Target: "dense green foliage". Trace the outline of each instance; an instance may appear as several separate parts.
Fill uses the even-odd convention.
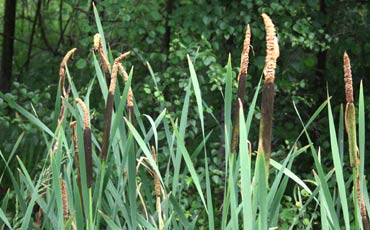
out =
[[[355,96],[357,98],[359,82],[370,72],[370,64],[367,58],[370,54],[369,27],[369,3],[353,1],[339,2],[334,0],[308,1],[229,1],[155,1],[143,3],[139,1],[95,1],[103,25],[111,62],[119,53],[130,50],[132,54],[124,64],[128,70],[134,66],[132,84],[138,111],[154,118],[167,108],[166,120],[174,122],[183,115],[183,105],[188,92],[196,93],[194,88],[189,88],[189,67],[187,58],[189,54],[196,70],[203,102],[205,135],[212,133],[207,141],[208,158],[200,157],[193,163],[202,181],[202,189],[206,192],[204,161],[208,161],[213,192],[223,198],[225,173],[224,134],[225,87],[227,76],[232,76],[233,96],[236,91],[236,75],[239,69],[240,57],[246,25],[250,23],[252,30],[252,52],[250,56],[251,65],[248,72],[246,96],[247,105],[251,103],[263,69],[265,53],[264,28],[260,16],[262,12],[269,14],[275,23],[281,50],[276,77],[275,100],[272,158],[280,162],[296,146],[300,148],[308,143],[306,139],[295,140],[301,131],[301,125],[292,102],[296,105],[304,122],[308,121],[312,115],[327,99],[326,84],[330,92],[335,124],[340,123],[340,104],[344,102],[342,56],[345,49],[351,55]],[[69,63],[68,68],[80,95],[86,95],[92,86],[89,100],[92,128],[97,142],[101,143],[105,107],[96,78],[97,74],[92,51],[92,36],[98,32],[91,2],[87,0],[41,1],[18,2],[12,89],[6,99],[0,97],[0,150],[7,160],[13,148],[31,175],[38,175],[44,166],[51,140],[35,124],[8,103],[10,99],[34,115],[54,132],[56,127],[55,102],[57,98],[59,63],[66,52],[75,46],[78,50]],[[301,203],[313,197],[294,183],[287,183],[288,188],[282,201],[282,215],[278,221],[288,226],[292,223],[298,224],[301,228],[318,217],[318,209],[313,205],[307,207],[307,213],[301,214],[299,224],[293,215],[302,212]],[[181,167],[182,199],[181,207],[189,221],[196,221],[199,214],[197,226],[209,226],[206,213],[191,211],[204,208],[192,177]],[[190,96],[186,132],[180,135],[190,153],[196,152],[204,137],[203,127],[199,118],[199,104],[195,96]],[[324,153],[331,152],[330,134],[328,126],[329,116],[320,114],[307,129],[316,147],[320,146]],[[298,153],[298,160],[290,167],[296,174],[315,181],[311,171],[314,160],[311,155]],[[249,136],[253,150],[257,150],[258,123],[260,112],[258,97]],[[171,136],[162,129],[158,131],[159,151],[172,152],[171,145],[167,145]],[[0,195],[5,194],[11,179],[7,173],[0,182]],[[323,154],[323,167],[329,169],[333,168],[331,155]],[[137,128],[144,136],[143,127],[151,124],[141,116],[143,125]],[[231,57],[233,69],[227,74],[228,53]],[[364,109],[369,115],[370,109],[369,98],[365,98]],[[214,207],[219,208],[223,201],[214,197]],[[364,94],[368,96],[370,92],[365,79]],[[14,158],[9,163],[17,168],[19,163]],[[163,162],[168,155],[159,155],[159,161]],[[351,174],[347,169],[344,173],[346,180]],[[193,197],[192,203],[187,203],[186,196]],[[167,172],[168,168],[162,165],[161,172]],[[0,161],[0,169],[5,168],[4,161]],[[38,5],[41,14],[36,18]],[[18,138],[22,141],[14,148]]]

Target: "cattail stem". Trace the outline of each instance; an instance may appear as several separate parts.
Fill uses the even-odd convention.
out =
[[[231,152],[235,154],[238,150],[239,132],[239,108],[240,110],[239,98],[241,101],[241,105],[243,104],[245,92],[246,78],[248,70],[249,58],[250,43],[251,39],[251,33],[249,25],[248,25],[246,30],[244,43],[243,44],[243,48],[242,52],[241,57],[240,71],[238,77],[238,88],[237,99],[234,106],[234,111],[233,124]]]
[[[75,166],[77,169],[77,183],[79,191],[81,204],[82,210],[84,210],[84,205],[82,195],[81,176],[80,166],[79,157],[79,153],[78,146],[77,137],[75,129],[77,123],[78,122],[74,121],[70,123],[71,131],[73,146],[75,154]]]
[[[259,135],[258,156],[264,155],[265,160],[266,178],[268,181],[269,169],[269,163],[271,151],[272,128],[273,116],[274,94],[274,84],[276,63],[279,56],[279,48],[278,44],[275,30],[274,25],[272,21],[268,15],[262,14],[265,26],[266,32],[266,54],[264,72],[265,79],[264,80],[264,85],[262,95],[261,115]]]
[[[131,124],[132,123],[134,122],[134,109],[133,98],[133,94],[132,87],[130,86],[128,91],[127,100],[127,104],[128,112]],[[129,77],[125,69],[121,63],[119,63],[118,66],[120,71],[123,76],[125,83],[127,83]]]
[[[117,71],[118,73],[119,62],[121,61],[130,54],[130,52],[126,52],[115,59],[114,64],[112,69],[111,80],[109,88],[107,101],[106,105],[105,116],[105,122],[103,134],[103,138],[102,147],[100,155],[101,159],[105,161],[107,156],[109,142],[111,123],[113,106],[114,102],[114,93],[116,85]]]
[[[361,218],[363,229],[369,230],[369,225],[367,217],[366,207],[364,204],[364,200],[360,185],[359,166],[361,160],[358,153],[357,143],[356,134],[357,136],[356,127],[356,118],[354,102],[353,91],[352,77],[350,60],[348,55],[345,51],[343,58],[344,66],[344,72],[345,92],[346,98],[345,123],[346,130],[348,137],[349,150],[350,160],[350,165],[352,169],[353,173],[354,192],[357,204],[356,207],[360,207]],[[355,216],[357,216],[356,213],[355,211]]]
[[[76,98],[76,102],[80,105],[83,111],[84,115],[84,132],[83,134],[84,138],[84,142],[85,162],[86,170],[87,184],[88,188],[91,188],[92,182],[93,167],[92,162],[92,143],[91,130],[89,126],[89,112],[85,104],[80,98]]]
[[[154,170],[153,169],[153,174],[155,190],[156,200],[156,208],[158,216],[159,228],[161,230],[165,229],[164,228],[164,225],[162,216],[161,205],[161,187],[160,182],[158,176]],[[157,157],[155,148],[152,145],[152,154],[153,158],[157,164]]]

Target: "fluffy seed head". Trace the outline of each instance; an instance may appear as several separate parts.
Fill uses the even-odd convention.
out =
[[[264,21],[266,32],[266,54],[264,72],[265,78],[265,82],[274,82],[275,74],[276,63],[280,53],[279,52],[279,47],[277,38],[274,25],[270,17],[266,14],[262,14],[263,19]]]
[[[250,49],[251,35],[250,26],[248,25],[246,30],[244,42],[243,44],[243,48],[241,56],[240,73],[238,79],[238,81],[241,74],[247,74],[249,61],[249,53]]]

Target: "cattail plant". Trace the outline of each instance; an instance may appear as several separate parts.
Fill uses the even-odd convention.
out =
[[[76,121],[72,121],[70,124],[72,139],[73,146],[75,154],[75,165],[77,169],[77,182],[80,195],[81,202],[82,208],[83,206],[82,192],[81,181],[81,175],[79,159],[78,153],[79,154],[78,146],[77,137],[75,129],[77,123]]]
[[[58,134],[63,121],[66,107],[64,100],[68,99],[68,90],[65,89],[65,69],[67,65],[67,63],[70,58],[75,52],[78,49],[74,48],[69,51],[66,54],[62,60],[60,64],[59,75],[59,82],[61,94],[61,104],[59,109],[59,113],[57,123],[57,127],[56,134]],[[55,139],[53,145],[53,147],[50,152],[50,157],[52,158],[55,152],[56,153],[58,149],[58,144],[59,144],[57,139]],[[41,225],[41,221],[43,214],[42,208],[40,207],[39,207],[37,220],[36,221],[36,226],[40,226]]]
[[[100,34],[96,33],[94,37],[94,51],[97,53],[99,53],[100,58],[103,71],[105,75],[107,82],[108,84],[110,80],[110,73],[111,67],[106,54],[102,45],[101,38]]]
[[[164,225],[162,216],[161,205],[161,187],[160,182],[158,176],[154,170],[153,169],[153,174],[155,190],[156,202],[156,208],[158,216],[159,229],[162,230],[164,229]],[[157,156],[156,151],[154,146],[152,146],[152,155],[155,162],[157,163]]]
[[[60,181],[60,185],[62,197],[63,212],[63,216],[64,222],[67,222],[70,217],[68,202],[68,196],[67,192],[66,185],[65,181],[61,178]]]
[[[84,146],[85,158],[86,172],[87,184],[88,188],[91,188],[92,182],[92,174],[93,170],[92,159],[92,142],[91,131],[89,123],[89,112],[85,104],[80,98],[75,98],[76,102],[80,105],[83,111],[84,117],[84,132],[83,137],[84,135]]]
[[[131,86],[130,86],[128,91],[127,100],[127,105],[129,117],[131,120],[131,122],[133,122],[134,116],[133,98],[133,92]],[[121,63],[118,63],[118,67],[120,71],[123,76],[125,82],[127,82],[129,77],[126,71]]]
[[[354,194],[356,198],[355,200],[358,204],[355,204],[355,209],[360,208],[362,220],[363,229],[369,230],[369,226],[367,218],[366,208],[364,202],[363,195],[361,191],[359,172],[360,156],[359,158],[356,136],[356,118],[353,93],[353,89],[351,67],[350,60],[348,55],[345,51],[343,58],[344,66],[344,73],[345,91],[346,99],[345,120],[345,124],[346,130],[348,137],[349,150],[350,160],[350,165],[352,169],[354,185]],[[356,212],[355,213],[355,217],[357,217]]]
[[[261,115],[259,135],[258,156],[264,155],[265,161],[266,174],[266,178],[268,178],[269,164],[271,149],[272,123],[273,116],[274,96],[274,84],[276,63],[279,56],[279,48],[276,34],[273,22],[267,14],[261,14],[264,21],[266,32],[266,54],[264,72],[264,85],[262,95]]]
[[[114,90],[115,92],[117,74],[119,66],[119,62],[123,60],[125,58],[130,54],[130,52],[126,52],[115,59],[114,64],[112,69],[111,78],[106,106],[105,113],[105,122],[103,134],[103,138],[102,147],[100,155],[101,159],[105,161],[107,154],[109,142],[109,136],[111,125],[112,113],[114,101]]]
[[[239,111],[240,105],[238,99],[240,99],[242,104],[243,104],[245,92],[246,76],[247,76],[249,60],[249,53],[250,49],[251,35],[250,26],[248,25],[246,30],[242,53],[241,56],[241,60],[240,69],[238,77],[238,88],[237,99],[235,103],[234,110],[233,126],[232,137],[232,141],[231,152],[235,154],[238,150],[239,128]]]
[[[77,49],[75,47],[68,52],[67,53],[64,57],[61,63],[60,62],[59,77],[60,77],[59,79],[62,95],[64,97],[68,96],[67,95],[67,92],[65,88],[65,68],[69,59],[74,53]]]

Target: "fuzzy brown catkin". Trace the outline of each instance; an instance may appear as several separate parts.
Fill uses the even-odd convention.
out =
[[[344,53],[343,59],[344,63],[344,76],[345,88],[346,102],[348,103],[352,103],[354,102],[353,91],[352,77],[350,60],[348,55],[345,51]]]
[[[266,14],[262,14],[263,20],[265,25],[266,33],[266,54],[264,72],[265,78],[265,82],[274,82],[275,77],[275,73],[276,63],[280,53],[279,51],[279,47],[277,38],[274,25],[270,17]]]

